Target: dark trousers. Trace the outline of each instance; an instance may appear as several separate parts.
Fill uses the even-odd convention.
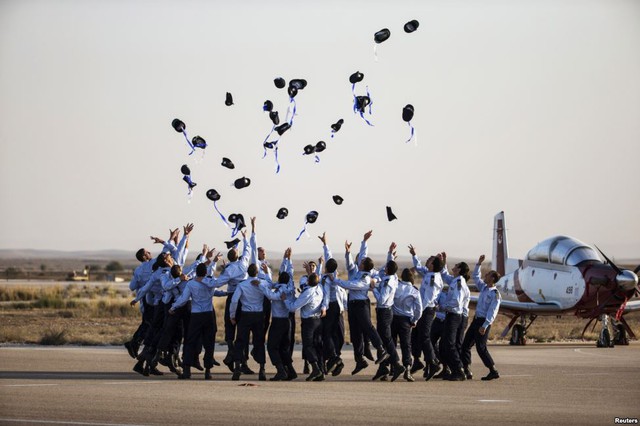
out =
[[[441,359],[441,353],[440,349],[441,345],[441,339],[444,329],[444,320],[436,318],[432,324],[431,333],[431,341],[434,351],[435,356],[437,361]]]
[[[461,355],[463,342],[468,323],[468,316],[462,315],[461,323],[460,324],[457,331],[456,338],[456,346],[458,353],[459,355],[460,353]]]
[[[146,302],[146,301],[143,297],[142,302],[143,306],[141,323],[133,335],[131,340],[135,342],[142,343],[147,333],[153,318],[154,312],[154,307]]]
[[[440,353],[443,363],[449,367],[452,372],[456,372],[463,368],[458,351],[456,346],[457,342],[457,335],[462,319],[462,315],[448,312],[446,315],[441,345],[441,349]]]
[[[392,335],[392,330],[393,312],[391,308],[376,308],[376,315],[377,323],[376,328],[382,342],[383,347],[390,355],[389,359],[383,363],[386,365],[393,364],[393,365],[397,364],[399,360]]]
[[[311,363],[315,363],[319,361],[319,354],[317,345],[322,339],[321,329],[322,323],[320,318],[303,318],[301,321],[301,326],[303,346],[304,359]]]
[[[435,318],[435,308],[429,307],[424,309],[422,314],[421,319],[425,319],[424,320],[421,339],[422,343],[422,350],[424,354],[424,358],[427,363],[432,363],[435,361],[436,357],[433,345],[431,341],[431,334],[432,330],[433,322]]]
[[[167,312],[171,309],[171,304],[165,304],[165,320],[159,341],[157,346],[158,350],[166,351],[175,346],[175,343],[181,340],[183,331],[182,327],[183,327],[185,320],[188,324],[191,308],[190,302],[175,310],[174,314],[170,314]]]
[[[289,364],[292,360],[289,348],[290,346],[290,320],[288,317],[284,318],[280,318],[272,317],[268,337],[267,348],[271,362],[275,366],[282,364]]]
[[[161,300],[154,308],[154,315],[144,341],[145,346],[156,348],[159,340],[164,322],[165,307],[163,302]]]
[[[324,358],[328,360],[341,354],[341,350],[344,343],[344,322],[337,302],[330,302],[326,314],[326,316],[321,319],[322,323],[322,330],[323,344]]]
[[[254,358],[259,364],[265,364],[265,347],[264,324],[264,312],[243,312],[237,324],[237,331],[234,354],[234,361],[242,363],[245,359],[245,349],[249,343],[249,335],[251,332]]]
[[[394,352],[396,352],[395,346],[397,341],[399,340],[402,354],[402,363],[404,366],[408,366],[412,365],[412,343],[411,334],[412,332],[411,319],[406,316],[394,315],[391,326],[392,337],[394,345]]]
[[[465,335],[462,346],[461,359],[465,368],[471,364],[471,349],[475,344],[477,352],[483,363],[487,368],[492,369],[494,366],[494,362],[487,349],[487,341],[491,325],[486,328],[484,336],[480,334],[479,330],[483,325],[486,319],[477,317],[473,320]]]
[[[242,305],[239,300],[235,317],[236,321],[235,325],[231,323],[229,310],[233,293],[229,293],[227,297],[225,305],[224,319],[225,331],[225,341],[228,346],[228,351],[232,354],[232,358],[236,360],[235,351],[235,344],[237,331],[237,327],[243,314],[242,311]],[[248,360],[248,338],[247,341],[247,346],[240,352],[244,355],[244,360]],[[263,332],[263,342],[265,337]]]
[[[290,313],[289,315],[290,327],[290,344],[289,349],[290,357],[294,356],[293,355],[294,348],[295,342],[295,336],[296,324],[295,313]]]
[[[185,344],[183,356],[183,360],[184,366],[191,366],[194,361],[199,354],[201,344],[205,351],[203,362],[205,368],[213,368],[213,357],[215,346],[215,336],[217,329],[216,322],[215,311],[198,313],[191,313]]]
[[[383,347],[381,339],[376,330],[373,326],[371,321],[369,304],[369,300],[354,300],[348,302],[348,312],[351,338],[354,349],[354,355],[357,362],[363,360],[364,346],[364,335],[368,336],[371,342],[376,349],[382,349]]]
[[[265,339],[270,325],[271,315],[271,302],[268,298],[264,297],[263,302],[264,324],[264,331]]]

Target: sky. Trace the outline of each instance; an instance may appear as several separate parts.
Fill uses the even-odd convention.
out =
[[[560,233],[600,247],[613,258],[640,258],[639,184],[640,132],[640,1],[593,0],[289,1],[187,1],[5,0],[0,2],[0,249],[131,250],[151,246],[150,235],[166,238],[169,229],[193,222],[192,250],[205,242],[220,249],[231,234],[204,193],[212,187],[222,195],[216,206],[226,215],[256,216],[258,243],[273,252],[320,253],[318,236],[325,230],[332,250],[342,252],[344,240],[359,242],[366,231],[372,228],[371,253],[384,253],[392,240],[404,257],[411,242],[423,254],[444,250],[456,257],[490,256],[494,214],[505,211],[511,255],[520,258],[539,241]],[[307,79],[309,85],[296,96],[297,112],[293,126],[279,141],[280,173],[276,174],[272,151],[263,159],[262,143],[272,127],[262,103],[269,98],[283,119],[290,103],[286,91],[273,86],[274,77]],[[370,127],[353,112],[349,76],[359,70],[366,77],[355,87],[359,96],[369,90],[373,101]],[[209,147],[190,156],[185,138],[170,127],[174,117],[186,122],[188,136],[202,135]],[[406,143],[410,131],[401,114],[405,104],[413,104],[417,140]],[[318,162],[302,154],[304,146],[323,140],[327,145]],[[179,168],[188,164],[197,185],[190,201]],[[310,210],[319,212],[318,220],[307,227],[310,236],[296,240]],[[373,33],[387,27],[392,36],[374,52]],[[230,185],[243,175],[251,179],[251,186],[238,190]],[[413,18],[421,22],[417,31],[407,35],[402,26]],[[343,128],[331,139],[330,124],[344,118]],[[231,171],[220,165],[222,157],[229,157],[237,167]],[[279,207],[287,207],[290,215],[283,221],[275,218]],[[391,206],[398,219],[389,223],[384,207]],[[225,92],[232,92],[235,105],[225,106]],[[333,204],[332,195],[343,196],[343,205]]]

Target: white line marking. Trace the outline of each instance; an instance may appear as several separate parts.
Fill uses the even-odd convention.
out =
[[[582,349],[574,349],[574,352],[579,353],[585,355],[589,355],[601,357],[610,358],[620,358],[616,356],[606,355],[605,355],[598,353],[591,352],[587,353],[586,352],[582,352]]]
[[[478,402],[495,403],[512,402],[511,400],[478,400]]]
[[[51,386],[58,386],[58,384],[11,384],[9,385],[1,385],[4,387],[32,387]]]
[[[114,423],[100,423],[88,422],[66,421],[43,420],[27,419],[18,419],[4,418],[0,418],[0,422],[19,423],[29,423],[52,424],[60,424],[77,425],[100,426],[143,426],[141,425],[128,424]]]

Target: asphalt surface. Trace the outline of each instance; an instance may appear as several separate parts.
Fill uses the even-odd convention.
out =
[[[640,342],[631,345],[599,350],[594,344],[537,344],[524,347],[489,346],[502,378],[489,382],[478,380],[487,372],[474,351],[472,369],[475,374],[474,380],[463,382],[424,381],[416,374],[417,382],[372,382],[374,364],[354,377],[349,374],[354,365],[350,346],[343,351],[346,367],[342,375],[319,382],[305,382],[303,378],[290,382],[258,382],[257,376],[243,376],[240,382],[233,382],[229,371],[223,367],[214,368],[213,381],[204,381],[202,373],[196,371],[190,381],[183,381],[168,373],[163,376],[147,378],[132,372],[133,361],[123,348],[101,347],[0,347],[0,424],[148,425],[155,424],[366,424],[525,424],[615,424],[615,418],[640,418]],[[221,359],[225,351],[224,346],[217,351],[217,358]],[[269,377],[276,371],[272,366],[268,366]],[[299,347],[294,358],[300,360]],[[302,371],[302,362],[295,365]]]

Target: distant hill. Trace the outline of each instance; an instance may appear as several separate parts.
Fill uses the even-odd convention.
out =
[[[76,259],[99,260],[129,260],[133,259],[133,254],[125,250],[107,250],[85,251],[71,251],[49,250],[27,249],[0,249],[0,259]]]

